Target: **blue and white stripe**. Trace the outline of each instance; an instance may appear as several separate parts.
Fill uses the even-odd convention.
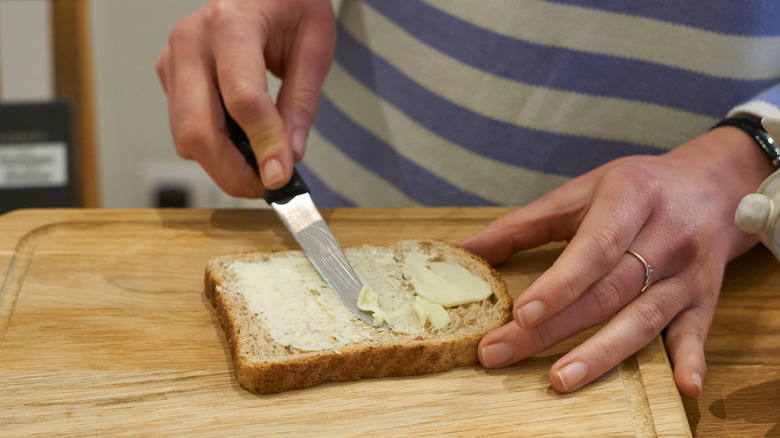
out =
[[[660,154],[701,134],[727,113],[780,114],[780,2],[765,0],[682,2],[667,0],[555,0],[428,0],[345,0],[340,11],[338,43],[334,63],[327,79],[302,170],[316,200],[321,206],[487,205],[528,203],[561,183],[616,158],[636,154]]]

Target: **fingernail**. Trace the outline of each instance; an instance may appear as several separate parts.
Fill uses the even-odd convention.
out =
[[[565,391],[567,391],[575,386],[583,380],[587,374],[588,368],[586,364],[582,362],[573,362],[557,370],[557,374],[563,385]]]
[[[521,327],[527,327],[532,325],[538,321],[545,313],[546,307],[544,303],[540,301],[533,301],[518,309],[516,316]]]
[[[500,343],[492,344],[482,348],[482,353],[483,365],[488,368],[497,368],[509,364],[513,356],[513,349],[508,343],[498,342]]]
[[[302,157],[304,154],[306,145],[307,135],[306,131],[302,128],[298,128],[293,131],[292,136],[292,144],[294,152],[298,157]]]
[[[284,176],[282,167],[280,161],[274,158],[266,162],[263,168],[262,176],[263,182],[266,187],[270,187],[275,185],[281,182]]]
[[[699,395],[702,391],[702,378],[700,374],[698,373],[693,373],[691,376],[691,383],[692,383],[698,387]]]

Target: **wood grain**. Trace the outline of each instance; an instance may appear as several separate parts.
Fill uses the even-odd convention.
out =
[[[77,180],[79,191],[79,205],[83,207],[100,207],[100,183],[98,175],[98,160],[97,133],[95,123],[94,94],[90,25],[87,0],[55,0],[51,2],[52,12],[52,40],[55,81],[54,85],[56,98],[73,102],[75,126],[74,134],[75,157],[78,171]]]
[[[780,266],[769,251],[761,245],[728,264],[714,320],[705,347],[708,369],[701,397],[683,400],[693,434],[700,437],[739,436],[780,437]]]
[[[340,436],[380,434],[384,436],[434,435],[559,436],[691,436],[682,402],[674,386],[667,357],[660,338],[593,383],[574,394],[559,394],[550,387],[547,374],[554,361],[589,335],[589,331],[516,365],[495,371],[472,366],[432,375],[335,383],[269,396],[250,394],[237,384],[225,339],[215,313],[203,294],[203,271],[207,261],[218,254],[269,249],[296,248],[295,243],[271,211],[207,210],[24,210],[0,216],[0,394],[0,428],[5,436],[49,434],[60,435],[269,435]],[[458,242],[508,210],[497,208],[443,208],[439,209],[336,209],[322,212],[343,245],[370,244],[382,245],[409,238],[436,238]],[[562,247],[553,245],[520,254],[498,268],[516,297],[556,259]]]

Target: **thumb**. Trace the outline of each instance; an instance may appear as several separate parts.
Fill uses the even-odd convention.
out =
[[[481,230],[461,241],[459,245],[483,258],[492,265],[497,265],[505,261],[519,251],[537,247],[550,242],[568,239],[572,216],[564,213],[557,213],[560,209],[552,208],[550,204],[541,199],[529,205],[518,209],[504,216],[498,218]]]
[[[546,243],[547,239],[543,238],[539,232],[534,230],[534,221],[522,208],[507,215],[498,218],[481,230],[460,242],[460,246],[483,258],[492,265],[497,265],[507,260],[518,251]]]
[[[479,255],[493,265],[502,263],[519,251],[537,247],[550,242],[567,240],[573,237],[583,217],[587,212],[595,183],[599,179],[607,167],[603,167],[571,180],[546,194],[531,203],[495,220],[483,229],[460,242],[459,245]]]

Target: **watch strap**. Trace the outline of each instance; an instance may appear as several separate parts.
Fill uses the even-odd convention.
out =
[[[764,151],[768,156],[773,166],[776,167],[780,166],[780,147],[777,143],[762,125],[760,119],[753,117],[731,117],[723,119],[713,126],[710,130],[724,126],[732,126],[740,129],[752,137]]]

